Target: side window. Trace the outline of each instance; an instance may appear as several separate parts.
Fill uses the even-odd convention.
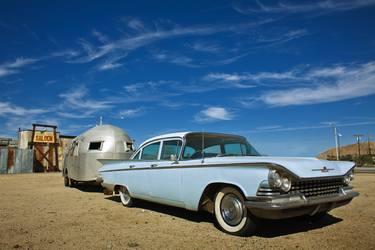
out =
[[[139,152],[133,157],[131,158],[134,160],[139,160],[140,155],[141,151],[137,151]]]
[[[204,149],[204,153],[220,154],[221,154],[221,150],[220,145],[215,145],[208,147]]]
[[[89,150],[97,150],[101,151],[102,149],[102,147],[103,141],[97,141],[95,142],[90,142],[89,145]]]
[[[244,145],[239,143],[233,143],[229,144],[224,144],[225,154],[236,155],[245,155],[246,153],[246,148],[244,151],[243,148]]]
[[[189,146],[185,146],[183,154],[183,159],[190,159],[191,157],[196,151],[195,149]]]
[[[169,140],[167,141],[163,141],[163,143],[161,155],[161,160],[169,160],[171,159],[171,155],[175,155],[177,157],[179,156],[181,148],[181,140]]]
[[[143,160],[157,160],[158,158],[159,146],[160,148],[160,142],[156,142],[156,143],[151,144],[143,148],[141,158]]]

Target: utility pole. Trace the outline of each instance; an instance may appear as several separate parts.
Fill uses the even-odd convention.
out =
[[[371,145],[370,141],[372,137],[373,139],[373,136],[369,134],[367,134],[368,149],[368,155],[372,156],[370,155],[372,155],[371,149]]]
[[[336,154],[336,158],[338,162],[340,159],[340,151],[339,140],[339,136],[341,136],[341,134],[339,134],[336,126],[336,123],[332,122],[330,124],[333,128],[335,140]]]
[[[354,134],[356,135],[352,135],[356,138],[358,151],[358,156],[360,156],[360,140],[363,135],[361,134]]]

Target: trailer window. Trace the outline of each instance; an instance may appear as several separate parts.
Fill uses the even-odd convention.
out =
[[[102,146],[103,142],[101,141],[97,142],[90,142],[89,146],[89,150],[102,150]]]
[[[133,149],[133,144],[130,142],[125,142],[126,147],[125,150],[128,151],[132,151]]]

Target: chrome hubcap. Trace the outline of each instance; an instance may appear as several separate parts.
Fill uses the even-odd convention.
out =
[[[233,194],[228,194],[223,197],[223,198],[220,205],[221,213],[222,217],[226,223],[232,226],[234,226],[238,225],[241,221],[243,217],[243,207],[241,201],[238,197]]]

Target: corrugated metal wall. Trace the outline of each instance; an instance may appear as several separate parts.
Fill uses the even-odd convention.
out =
[[[1,148],[0,151],[0,174],[24,173],[29,173],[33,172],[33,150],[29,149],[23,149],[5,148]]]

